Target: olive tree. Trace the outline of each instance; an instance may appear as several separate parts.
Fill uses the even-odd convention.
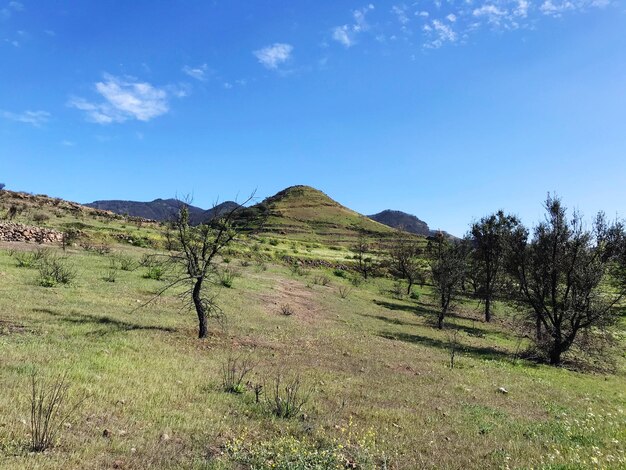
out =
[[[580,215],[576,211],[569,220],[566,211],[559,198],[548,196],[545,203],[546,219],[535,227],[530,238],[528,230],[520,226],[513,233],[509,263],[510,272],[515,277],[517,298],[526,309],[535,326],[534,340],[538,349],[552,365],[560,365],[563,355],[574,345],[582,346],[581,333],[593,334],[608,330],[617,320],[616,307],[626,293],[624,226],[618,222],[609,224],[601,213],[594,223],[593,230],[586,229]]]
[[[439,301],[439,310],[437,324],[438,328],[442,329],[444,325],[444,320],[451,306],[453,299],[459,294],[467,271],[467,245],[456,241],[452,241],[443,234],[439,233],[429,242],[428,251],[431,267],[433,286]]]
[[[264,219],[263,210],[246,209],[244,205],[253,199],[253,195],[241,204],[235,204],[230,210],[219,212],[213,217],[198,225],[190,225],[188,205],[181,203],[176,219],[172,222],[170,235],[176,241],[169,247],[175,250],[166,256],[175,269],[174,279],[159,294],[172,287],[183,284],[188,286],[183,295],[196,313],[198,321],[198,337],[205,338],[208,334],[208,317],[220,315],[221,310],[216,302],[219,283],[219,254],[243,232],[249,233],[259,229]]]
[[[506,249],[512,233],[519,224],[518,219],[514,216],[505,214],[502,210],[487,216],[472,224],[469,236],[472,249],[471,254],[471,277],[474,282],[476,295],[483,301],[485,321],[490,322],[492,315],[492,304],[500,283],[503,279]]]
[[[417,282],[421,282],[423,278],[423,274],[422,263],[418,256],[422,252],[415,237],[405,234],[401,234],[398,239],[394,242],[389,251],[389,265],[392,274],[396,277],[407,281],[407,296],[411,293],[413,285]]]

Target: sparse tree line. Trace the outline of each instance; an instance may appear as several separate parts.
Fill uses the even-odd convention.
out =
[[[586,228],[579,213],[568,214],[559,198],[547,196],[545,220],[529,231],[515,216],[499,211],[473,223],[467,235],[461,240],[455,240],[440,234],[430,239],[426,247],[407,236],[402,238],[388,251],[386,263],[393,275],[406,281],[408,294],[416,282],[424,283],[427,278],[432,285],[439,307],[437,326],[442,328],[454,300],[463,297],[472,297],[480,300],[484,310],[484,318],[488,323],[493,317],[493,303],[497,300],[514,304],[534,331],[529,335],[542,358],[554,365],[560,364],[565,353],[575,346],[584,351],[593,348],[603,339],[609,338],[611,329],[619,318],[619,307],[626,293],[626,234],[623,221],[609,221],[603,213],[598,214],[591,229]]]

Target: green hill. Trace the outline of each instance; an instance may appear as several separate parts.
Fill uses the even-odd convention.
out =
[[[286,236],[292,239],[340,244],[350,243],[361,233],[377,238],[392,237],[397,231],[380,223],[374,221],[338,203],[322,192],[309,186],[298,185],[289,187],[266,199],[256,207],[265,207],[269,211],[269,215],[264,232]]]

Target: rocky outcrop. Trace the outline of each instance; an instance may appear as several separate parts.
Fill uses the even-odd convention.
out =
[[[19,242],[48,243],[61,243],[63,235],[61,232],[51,229],[40,227],[28,226],[15,223],[0,223],[0,241]]]

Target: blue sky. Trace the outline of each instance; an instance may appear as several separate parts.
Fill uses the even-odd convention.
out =
[[[501,208],[517,214],[529,225],[540,218],[546,192],[557,192],[569,206],[578,208],[589,217],[602,208],[610,215],[626,213],[626,3],[619,0],[452,0],[407,2],[219,1],[126,2],[0,1],[0,179],[11,189],[54,195],[81,202],[103,199],[148,200],[192,193],[196,205],[209,206],[217,199],[243,198],[255,189],[262,198],[293,184],[311,184],[352,209],[368,214],[389,208],[411,212],[436,227],[462,236],[471,220]]]

